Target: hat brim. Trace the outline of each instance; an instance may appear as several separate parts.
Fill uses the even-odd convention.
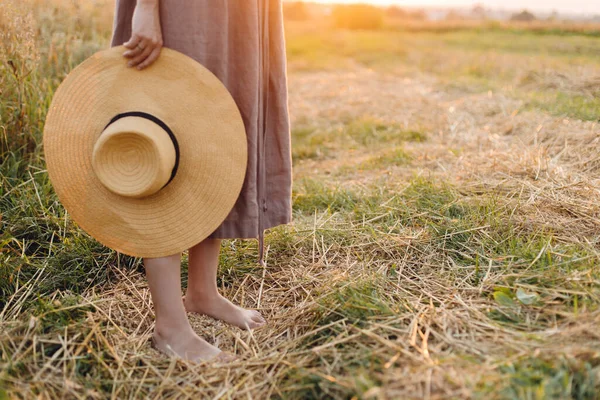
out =
[[[121,55],[126,48],[119,46],[98,52],[71,71],[56,91],[46,119],[43,137],[44,153],[49,177],[60,200],[75,222],[85,231],[104,245],[128,255],[140,257],[161,257],[184,251],[206,238],[221,224],[231,211],[243,186],[247,162],[247,140],[243,120],[234,99],[220,80],[204,66],[187,56],[172,49],[163,48],[160,57],[149,67],[141,71],[126,67],[127,60]],[[143,112],[157,117],[170,127],[179,145],[179,162],[176,175],[168,185],[152,195],[142,198],[123,197],[108,190],[95,175],[92,166],[93,146],[105,127],[114,116],[127,112]]]

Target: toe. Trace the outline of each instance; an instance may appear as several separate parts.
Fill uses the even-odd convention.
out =
[[[260,327],[264,325],[264,323],[259,322],[252,320],[247,323],[247,329],[254,329]]]
[[[246,315],[250,318],[248,318],[248,322],[251,324],[255,324],[255,326],[260,326],[260,325],[265,323],[266,321],[265,320],[259,312],[255,310],[249,310],[248,314]]]
[[[256,321],[262,322],[266,322],[262,315],[257,311],[255,310],[251,310],[252,319]]]
[[[254,316],[252,317],[252,321],[259,324],[263,324],[267,322],[266,321],[262,316],[258,315],[259,316]]]
[[[234,361],[239,360],[239,357],[232,353],[225,351],[221,351],[217,356],[212,359],[216,362],[223,363],[229,363]]]

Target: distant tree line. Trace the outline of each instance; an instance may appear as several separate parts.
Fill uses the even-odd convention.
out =
[[[537,19],[534,14],[526,10],[521,11],[521,12],[513,14],[510,19],[512,21],[518,21],[527,22],[534,21]]]
[[[385,26],[402,24],[402,21],[428,21],[428,15],[423,9],[408,9],[396,6],[380,7],[364,4],[338,4],[333,6],[299,1],[287,1],[282,4],[285,20],[296,21],[303,21],[315,18],[329,18],[334,27],[345,29],[380,29]],[[447,21],[488,20],[491,16],[482,4],[475,4],[469,11],[449,10],[443,18]],[[531,12],[525,9],[520,12],[512,14],[509,19],[518,22],[530,22],[535,21],[539,19]],[[556,12],[546,19],[553,22],[559,19]]]

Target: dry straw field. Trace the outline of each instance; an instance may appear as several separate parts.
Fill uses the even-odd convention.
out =
[[[294,223],[268,231],[267,269],[256,265],[257,241],[228,240],[223,247],[218,279],[223,294],[239,304],[261,310],[269,325],[249,333],[199,315],[190,315],[196,330],[208,340],[243,357],[235,365],[213,366],[166,359],[149,346],[154,314],[141,262],[101,246],[73,223],[55,195],[45,171],[41,138],[44,118],[54,90],[70,70],[95,51],[107,47],[112,21],[112,2],[2,0],[0,12],[0,398],[124,399],[129,398],[272,398],[414,399],[468,398],[497,399],[600,398],[600,39],[597,29],[528,29],[523,26],[460,25],[438,29],[426,24],[420,29],[347,30],[330,27],[327,20],[286,22],[294,165]],[[184,284],[187,258],[183,256]]]

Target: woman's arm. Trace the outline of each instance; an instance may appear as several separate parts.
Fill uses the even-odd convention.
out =
[[[129,68],[136,66],[138,70],[145,68],[151,64],[159,57],[161,48],[163,44],[159,13],[159,0],[137,0],[132,20],[132,35],[129,41],[123,44],[128,50],[123,53],[123,56],[131,59],[128,63]]]

